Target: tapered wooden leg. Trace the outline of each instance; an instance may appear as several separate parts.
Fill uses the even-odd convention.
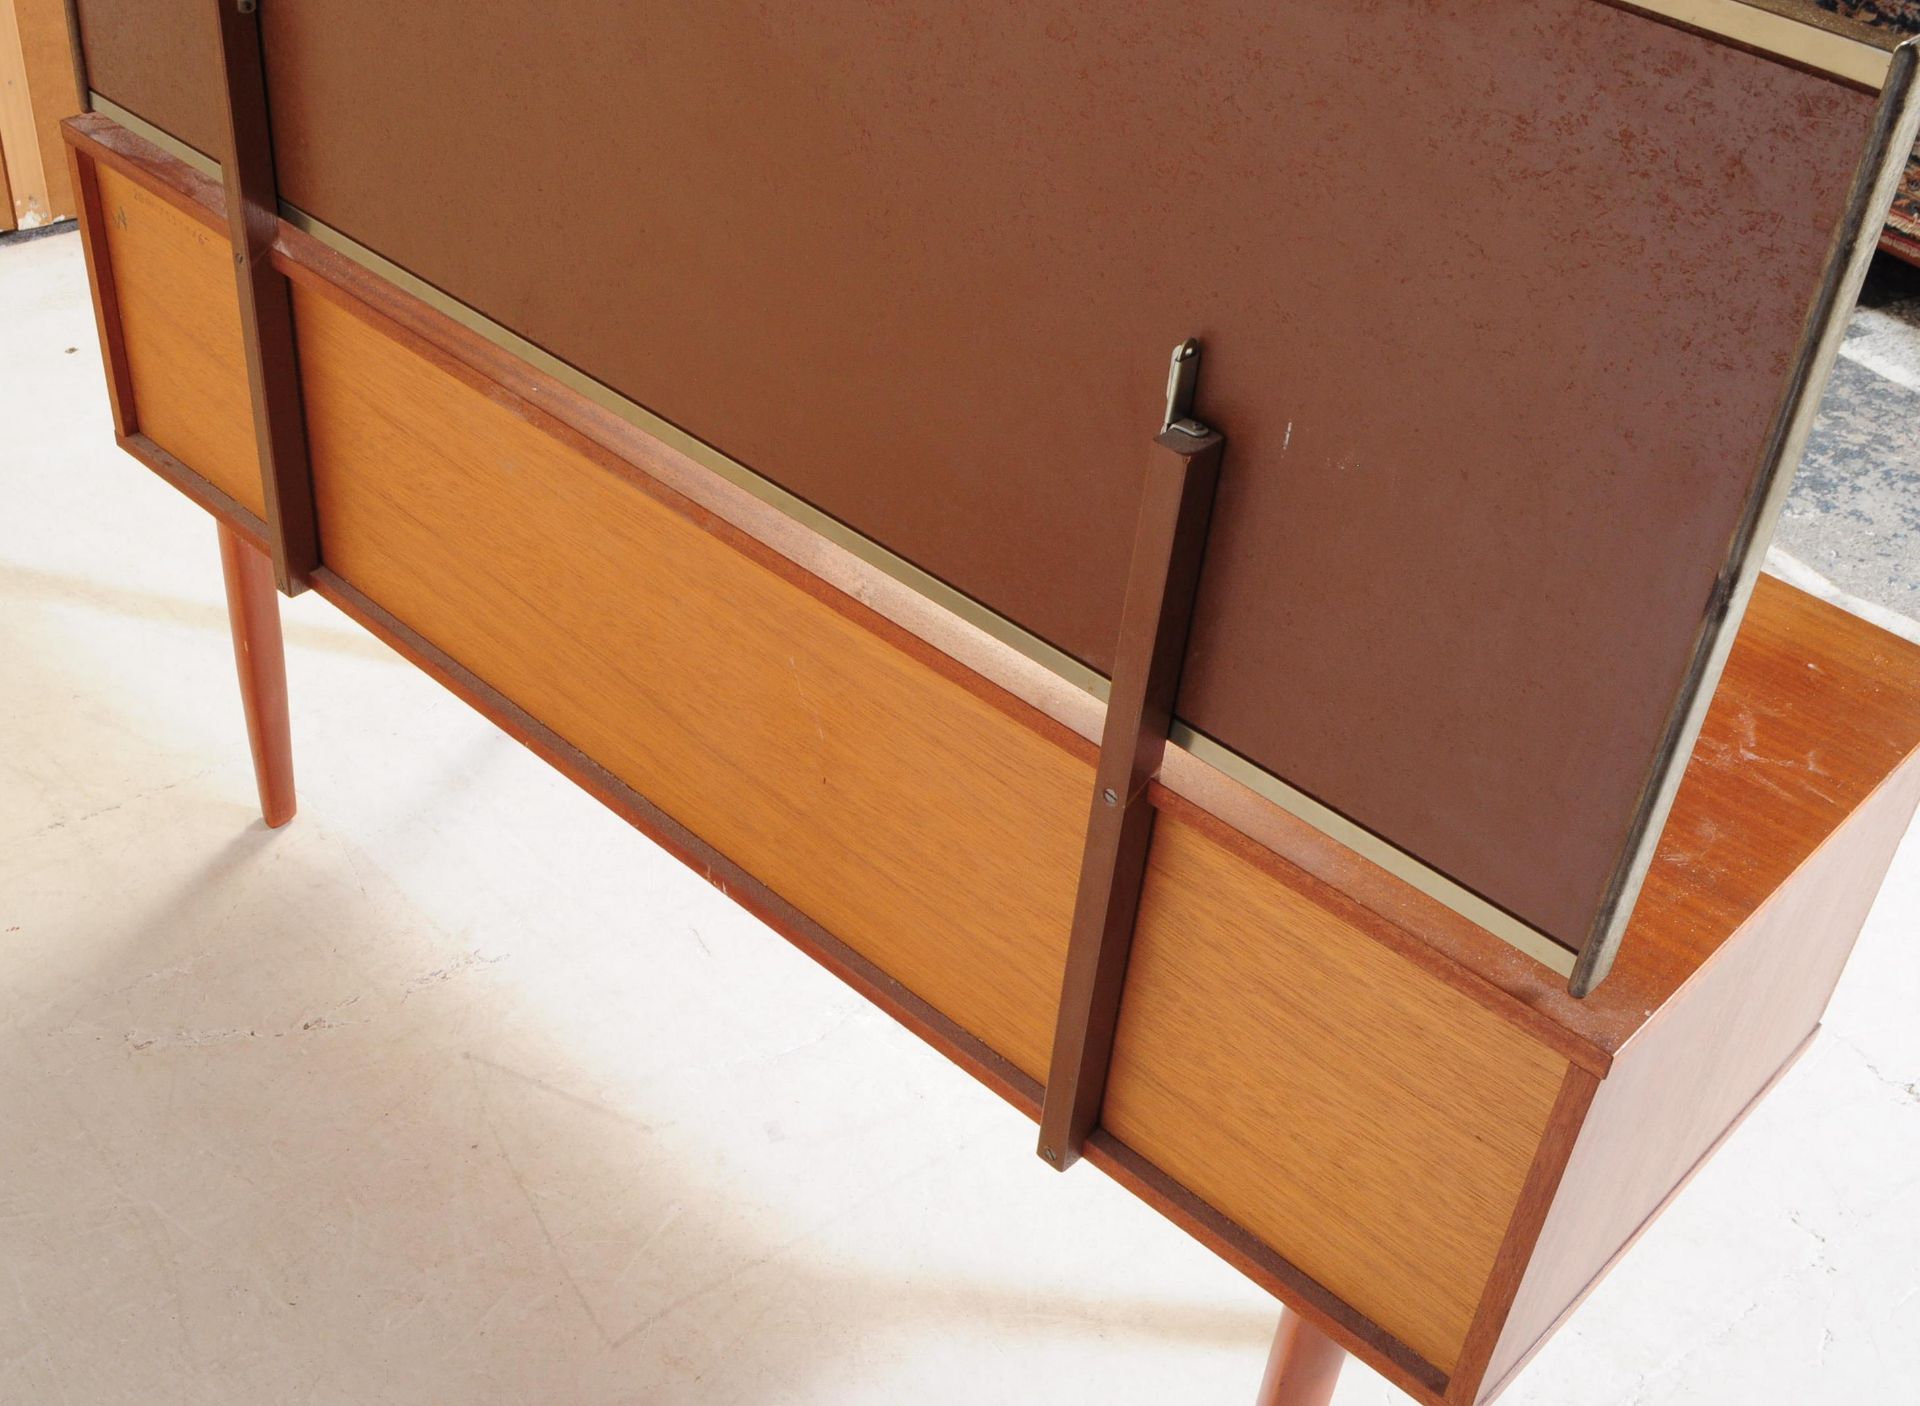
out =
[[[1342,1348],[1292,1312],[1284,1309],[1277,1327],[1256,1406],[1329,1406],[1346,1353]]]
[[[230,624],[240,688],[264,821],[270,828],[286,824],[296,810],[283,641],[271,558],[223,522],[218,529]]]

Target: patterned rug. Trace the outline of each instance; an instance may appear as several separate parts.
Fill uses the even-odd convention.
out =
[[[1881,247],[1915,264],[1920,264],[1920,148],[1909,157],[1906,174],[1893,202],[1881,242]],[[1904,36],[1920,33],[1920,0],[1815,0],[1819,8],[1839,18]]]

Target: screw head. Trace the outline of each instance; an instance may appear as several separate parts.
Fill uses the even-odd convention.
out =
[[[1042,1150],[1042,1154],[1045,1159],[1050,1162],[1058,1162],[1058,1153],[1053,1149],[1049,1147]]]
[[[1112,805],[1117,804],[1118,796],[1114,789],[1109,787],[1103,790],[1102,797],[1105,804]]]

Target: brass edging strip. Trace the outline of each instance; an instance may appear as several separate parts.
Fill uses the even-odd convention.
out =
[[[1887,48],[1742,0],[1617,0],[1621,7],[1663,19],[1876,91],[1883,86],[1892,56]]]
[[[1294,787],[1219,742],[1177,721],[1169,732],[1170,741],[1198,761],[1229,777],[1394,877],[1564,977],[1571,977],[1578,954],[1302,791]]]
[[[1082,663],[599,382],[329,226],[282,201],[283,218],[334,251],[390,281],[464,327],[532,365],[604,409],[667,444],[730,483],[959,618],[999,644],[1104,704],[1109,692],[1108,680]],[[1171,745],[1251,791],[1563,977],[1572,973],[1576,954],[1554,940],[1189,725],[1176,721],[1168,731]],[[93,109],[214,180],[220,179],[219,163],[95,92],[90,95]]]

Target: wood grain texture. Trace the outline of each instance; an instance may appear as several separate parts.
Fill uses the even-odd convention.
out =
[[[176,203],[103,163],[99,170],[99,190],[127,365],[141,432],[262,517],[266,506],[256,450],[231,252],[223,235],[183,212]]]
[[[296,319],[324,559],[332,569],[1021,1068],[1044,1077],[1091,771],[1085,762],[890,641],[851,605],[839,610],[729,545],[525,412],[505,391],[482,392],[337,302],[296,287]]]
[[[1920,798],[1920,758],[1913,758],[1871,796],[1747,922],[1715,962],[1703,969],[1622,1052],[1596,1097],[1491,1361],[1483,1401],[1496,1392],[1588,1291],[1812,1035]]]
[[[400,344],[425,365],[527,423],[544,453],[581,456],[565,462],[574,477],[605,476],[670,511],[715,550],[732,549],[866,633],[896,633],[865,616],[863,609],[784,560],[759,561],[766,550],[652,481],[656,474],[687,482],[687,466],[667,462],[657,444],[638,443],[632,434],[609,436],[627,459],[647,467],[642,476],[590,435],[609,429],[588,416],[576,425],[531,405],[543,380],[485,345],[473,345],[380,282],[330,256],[294,231],[284,231],[279,259],[302,291],[302,326],[311,329],[331,306]],[[901,979],[904,965],[883,951],[883,968],[723,853],[719,853],[564,736],[337,575],[325,568],[316,577],[318,588],[592,791],[789,935],[1016,1103],[1033,1111],[1038,1089],[1032,1074],[1004,1061],[944,1014],[926,1005]],[[1102,1131],[1087,1148],[1090,1158],[1422,1401],[1437,1402],[1445,1378],[1421,1357],[1139,1154]],[[991,709],[1070,758],[1082,769],[1068,813],[1077,818],[1092,779],[1092,745],[912,639],[894,642],[938,681],[993,700]],[[211,510],[259,539],[263,524],[142,434],[133,434],[126,447]],[[203,184],[167,183],[161,193],[196,214],[210,230],[218,228],[218,192]],[[106,165],[128,161],[137,148],[118,133],[76,133],[77,143]],[[473,459],[517,469],[521,438],[485,439],[464,444]],[[419,386],[386,380],[381,366],[360,369],[382,388],[375,414],[399,414],[409,397],[386,398],[385,390]],[[405,327],[384,316],[387,310],[413,314]],[[1077,852],[1078,818],[1064,848]],[[921,939],[904,929],[896,939],[909,945]],[[446,551],[463,550],[450,536]]]
[[[1818,1038],[1819,1030],[1817,1026],[1754,1098],[1721,1133],[1653,1211],[1615,1252],[1601,1272],[1602,1278],[1685,1188],[1702,1168],[1794,1066]],[[1518,1374],[1598,1282],[1597,1276],[1517,1361],[1504,1352],[1501,1357],[1502,1372],[1484,1376],[1474,1399],[1483,1406],[1497,1397],[1511,1385]]]
[[[1156,835],[1127,980],[1103,1120],[1120,1137],[1443,1370],[1451,1370],[1473,1320],[1566,1074],[1568,1061],[1528,1038],[1464,994],[1410,966],[1364,930],[1365,913],[1301,874],[1291,887],[1171,816],[1162,816]]]
[[[1665,832],[1618,965],[1606,984],[1616,1007],[1637,1001],[1644,1010],[1659,1010],[1756,914],[1920,745],[1920,647],[1770,577],[1763,576]]]
[[[1039,1117],[1041,1083],[1013,1065],[702,840],[523,709],[323,566],[314,576],[315,591],[615,812],[1032,1119]],[[1096,1129],[1084,1150],[1088,1160],[1304,1318],[1425,1406],[1443,1406],[1444,1376],[1288,1262],[1103,1129]],[[250,531],[257,546],[264,529],[255,521]]]

